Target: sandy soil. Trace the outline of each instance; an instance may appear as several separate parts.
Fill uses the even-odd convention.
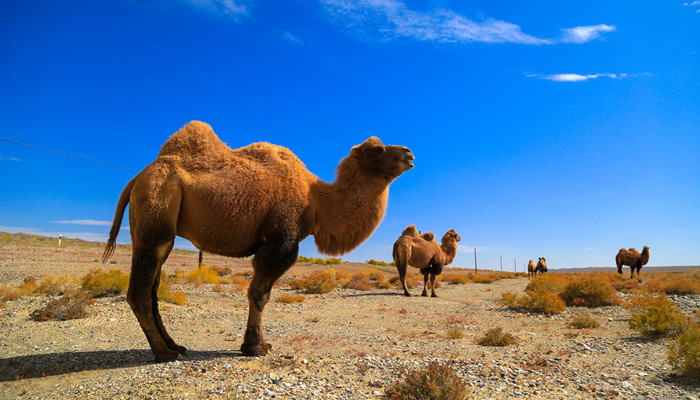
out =
[[[263,317],[265,339],[274,346],[269,356],[246,358],[239,352],[247,316],[246,294],[226,285],[219,293],[210,285],[180,284],[172,288],[184,291],[189,302],[182,306],[163,304],[161,309],[166,327],[177,341],[190,349],[182,361],[155,365],[146,340],[123,296],[100,299],[91,307],[92,316],[81,320],[34,322],[28,315],[51,299],[43,297],[26,297],[8,302],[0,312],[0,398],[36,399],[43,398],[146,398],[339,399],[382,399],[385,387],[400,378],[406,369],[420,368],[431,362],[449,363],[470,387],[470,399],[543,398],[699,399],[700,386],[674,375],[666,359],[667,341],[645,341],[627,327],[628,310],[618,306],[589,310],[602,327],[583,331],[566,327],[573,314],[587,310],[571,309],[552,317],[516,313],[499,305],[502,291],[522,292],[529,281],[524,278],[498,281],[490,284],[447,285],[438,289],[439,298],[420,297],[420,288],[413,288],[414,297],[407,298],[394,288],[368,292],[340,289],[321,295],[307,295],[303,303],[289,304],[274,302],[279,295],[297,292],[284,287],[274,289]],[[25,277],[69,273],[80,276],[99,266],[100,251],[4,246],[0,248],[0,284],[18,286]],[[500,327],[516,336],[520,343],[502,348],[480,346],[474,342],[488,329]],[[239,271],[250,271],[250,261],[207,256],[206,263]],[[168,272],[196,268],[196,257],[172,254],[165,267]],[[130,253],[118,250],[111,268],[129,269]],[[692,313],[698,310],[699,296],[685,296],[683,312]],[[286,276],[306,274],[319,266],[297,265]],[[336,269],[358,270],[367,264],[344,264]],[[447,330],[458,329],[465,337],[453,340]]]

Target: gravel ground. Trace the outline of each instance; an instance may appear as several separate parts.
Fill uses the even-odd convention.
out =
[[[470,399],[542,398],[551,399],[588,399],[595,398],[700,400],[700,385],[674,375],[666,359],[668,340],[645,341],[627,327],[629,311],[619,306],[591,309],[591,313],[602,327],[583,331],[565,327],[572,315],[582,310],[572,308],[553,317],[516,313],[497,304],[503,291],[523,292],[528,279],[510,279],[487,284],[446,285],[438,289],[439,298],[404,297],[395,288],[369,292],[341,289],[322,295],[307,295],[304,303],[284,304],[273,301],[280,295],[296,292],[276,288],[262,318],[266,340],[274,346],[266,357],[243,357],[239,351],[247,317],[246,295],[227,286],[219,293],[210,285],[174,285],[185,293],[189,302],[183,306],[161,304],[164,323],[176,341],[190,349],[183,360],[155,365],[148,344],[123,296],[99,299],[91,306],[92,316],[81,320],[34,322],[28,315],[51,299],[44,297],[26,297],[8,302],[0,312],[0,399],[316,399],[383,399],[385,386],[401,378],[406,370],[423,367],[432,362],[449,363],[470,387]],[[0,247],[0,284],[18,285],[23,277],[70,272],[79,276],[98,265],[99,251],[78,252]],[[476,339],[495,326],[518,337],[519,344],[499,348],[476,345]],[[689,316],[700,310],[700,296],[672,297]],[[184,269],[193,262],[174,257],[166,269]],[[128,269],[128,253],[118,254],[116,267]],[[460,339],[451,339],[446,331],[454,327],[465,335]],[[236,266],[249,268],[248,260],[238,260]]]

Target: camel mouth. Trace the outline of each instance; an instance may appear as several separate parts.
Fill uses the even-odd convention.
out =
[[[407,151],[403,160],[403,164],[406,166],[406,170],[410,169],[414,167],[414,163],[413,162],[415,159],[415,157],[410,150],[406,149]]]

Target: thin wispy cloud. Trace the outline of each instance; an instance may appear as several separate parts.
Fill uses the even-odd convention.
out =
[[[244,2],[237,0],[180,0],[181,3],[188,5],[207,12],[236,18],[246,16],[249,14],[249,8]]]
[[[540,74],[526,74],[527,77],[534,78],[543,79],[558,82],[580,82],[592,80],[600,78],[618,79],[622,79],[627,77],[628,75],[624,73],[620,74],[607,73],[591,74],[581,75],[583,74],[569,73],[564,73],[562,74],[552,74],[548,75]]]
[[[289,32],[284,32],[283,34],[283,38],[290,42],[294,44],[301,45],[303,44],[303,41],[299,38],[293,34]]]
[[[0,161],[9,161],[20,162],[21,160],[19,158],[13,157],[4,156],[0,155]]]
[[[700,1],[696,1],[698,0],[691,2],[687,2],[682,5],[687,6],[688,6],[696,8],[696,13],[700,13]]]
[[[52,221],[53,223],[64,224],[80,225],[91,226],[111,226],[113,222],[109,221],[105,221],[85,219],[79,220],[66,220]]]
[[[398,0],[320,0],[328,14],[335,20],[346,24],[346,26],[368,37],[388,40],[398,38],[410,38],[420,41],[431,41],[443,43],[468,43],[472,42],[493,43],[507,43],[537,45],[561,43],[583,43],[600,38],[602,33],[613,31],[615,27],[607,25],[583,26],[563,30],[563,38],[555,39],[540,38],[524,33],[521,27],[512,23],[491,18],[478,22],[451,10],[441,9],[430,11],[418,11],[410,9],[406,4]]]
[[[581,26],[563,30],[563,34],[560,41],[566,43],[585,43],[600,38],[602,33],[612,32],[617,29],[615,26],[600,24],[601,25],[585,26]]]

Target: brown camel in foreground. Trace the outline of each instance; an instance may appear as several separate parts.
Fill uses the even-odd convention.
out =
[[[529,280],[530,279],[536,276],[536,272],[537,272],[536,266],[533,260],[529,260],[528,267],[527,266]]]
[[[411,296],[406,285],[405,278],[408,264],[419,269],[424,276],[424,285],[422,296],[427,296],[427,285],[430,280],[431,297],[437,297],[434,285],[435,277],[441,273],[444,266],[449,264],[454,260],[457,250],[457,243],[462,239],[452,228],[443,236],[441,246],[436,242],[432,233],[426,233],[419,235],[413,224],[403,231],[402,236],[398,238],[393,247],[393,257],[397,267],[405,296]]]
[[[187,349],[176,344],[166,331],[158,309],[157,294],[161,269],[173,246],[175,235],[186,238],[202,251],[233,257],[254,256],[252,261],[254,272],[248,292],[249,306],[248,322],[241,350],[245,356],[266,355],[271,346],[263,340],[261,318],[273,284],[296,261],[300,241],[312,234],[320,252],[329,255],[341,255],[355,248],[370,236],[382,220],[387,206],[389,184],[405,171],[412,168],[414,156],[407,147],[384,145],[378,138],[373,137],[354,147],[336,168],[336,181],[328,184],[309,172],[301,161],[288,149],[267,143],[257,143],[233,151],[220,140],[208,124],[193,120],[177,132],[163,145],[156,159],[127,184],[120,196],[103,261],[112,256],[125,208],[130,202],[129,217],[133,248],[131,273],[127,299],[143,330],[158,362],[176,360]]]
[[[634,248],[624,249],[626,248],[621,248],[615,258],[618,271],[616,271],[622,275],[622,266],[626,265],[631,267],[631,274],[630,278],[632,278],[636,268],[638,277],[642,266],[648,263],[650,254],[648,246],[644,246],[641,254]]]
[[[535,273],[541,273],[539,274],[546,273],[547,271],[547,267],[546,260],[544,257],[540,257],[537,264]]]

